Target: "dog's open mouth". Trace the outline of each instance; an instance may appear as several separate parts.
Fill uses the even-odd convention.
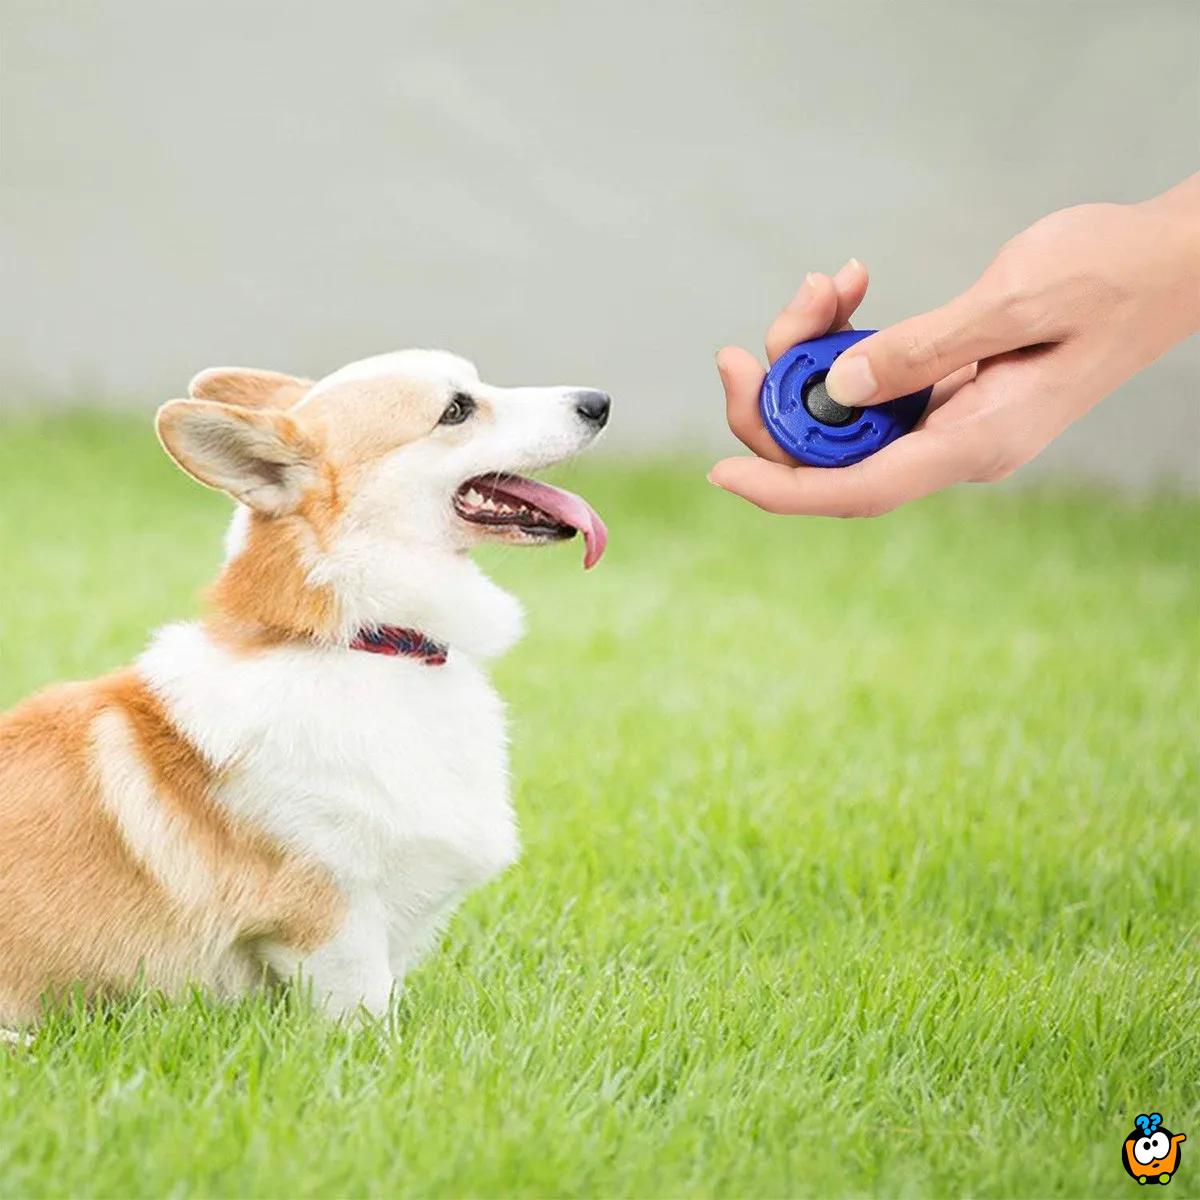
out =
[[[462,519],[472,524],[485,527],[508,540],[533,541],[550,541],[570,538],[577,532],[583,535],[585,546],[584,566],[589,569],[599,561],[607,545],[607,530],[601,518],[582,498],[568,491],[525,477],[504,473],[491,473],[470,478],[459,487],[454,496],[455,510]]]

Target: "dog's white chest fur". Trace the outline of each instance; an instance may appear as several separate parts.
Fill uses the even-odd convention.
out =
[[[236,658],[214,643],[200,626],[187,624],[164,629],[139,666],[182,730],[225,778],[216,798],[233,815],[264,831],[281,845],[328,868],[348,901],[347,934],[365,921],[375,940],[386,933],[388,989],[420,955],[463,895],[513,861],[517,850],[516,828],[508,792],[506,735],[503,706],[480,667],[454,651],[444,666],[428,666],[417,659],[313,647],[280,648]],[[271,963],[286,974],[296,964],[280,960]],[[360,946],[352,957],[362,969]]]

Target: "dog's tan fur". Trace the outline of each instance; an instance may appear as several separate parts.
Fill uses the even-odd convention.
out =
[[[286,855],[249,830],[236,828],[209,802],[214,776],[194,747],[171,725],[160,705],[132,670],[87,683],[50,688],[0,718],[0,1022],[19,1023],[35,1019],[43,990],[61,991],[84,979],[93,993],[121,992],[140,978],[171,991],[193,981],[223,993],[258,969],[239,948],[256,938],[272,936],[302,951],[317,945],[336,926],[341,901],[321,870]],[[105,766],[122,754],[133,758],[124,766],[149,780],[174,837],[184,843],[206,884],[201,889],[169,860],[169,846],[140,857],[105,791]]]
[[[243,694],[238,670],[268,665],[263,711],[279,696],[308,695],[310,664],[338,662],[345,698],[345,649],[374,616],[353,606],[380,597],[403,615],[425,600],[411,589],[409,568],[370,573],[409,532],[393,524],[413,494],[390,453],[426,438],[438,463],[502,470],[514,454],[552,463],[596,435],[595,423],[584,426],[571,389],[497,389],[481,383],[471,365],[437,352],[418,351],[355,363],[318,383],[277,373],[221,368],[194,378],[187,397],[160,408],[157,426],[165,450],[189,475],[241,502],[228,560],[207,594],[205,625],[181,625],[186,645],[163,631],[135,667],[89,682],[51,688],[0,717],[0,1025],[34,1021],[43,999],[80,984],[91,997],[123,993],[139,981],[173,993],[193,983],[227,995],[243,994],[270,969],[289,979],[305,963],[325,972],[324,1000],[341,1013],[362,1000],[376,1013],[461,893],[512,862],[518,846],[504,768],[502,715],[486,680],[469,661],[496,653],[520,634],[520,608],[461,557],[478,540],[539,540],[538,532],[453,524],[453,508],[439,526],[440,492],[413,519],[439,531],[431,566],[422,524],[409,562],[438,598],[440,619],[456,621],[464,662],[449,686],[475,720],[479,744],[467,770],[434,764],[412,779],[384,733],[367,744],[383,747],[373,767],[382,779],[401,777],[398,789],[333,790],[358,823],[347,838],[305,794],[306,778],[289,775],[292,735],[316,746],[330,729],[330,777],[345,775],[338,754],[348,731],[315,703],[286,710],[271,766],[257,761],[257,711],[226,724],[225,714]],[[392,905],[388,926],[365,952],[355,940],[369,906],[349,883],[380,829],[396,841],[385,846],[402,875],[371,877],[372,903]],[[420,728],[423,695],[445,704],[431,676],[409,679],[414,699],[389,687],[373,667],[352,667],[354,686],[410,729]],[[440,787],[418,835],[425,857],[410,859],[408,843],[390,827],[398,798]],[[441,420],[458,386],[475,388],[468,427]],[[205,696],[210,671],[231,691]],[[513,441],[472,442],[497,430]],[[350,586],[366,572],[376,590]],[[443,760],[461,752],[448,742]]]
[[[189,384],[189,396],[195,399],[216,401],[250,407],[273,407],[283,409],[289,408],[303,397],[313,386],[314,381],[270,371],[235,368],[213,368],[196,375]]]
[[[320,639],[329,636],[337,622],[336,602],[329,589],[309,583],[305,563],[305,548],[318,534],[312,520],[299,515],[273,520],[254,514],[250,515],[245,550],[228,563],[207,593],[209,626],[225,645],[238,650],[261,648],[291,638],[311,637]]]
[[[208,593],[210,628],[232,649],[244,651],[279,643],[289,638],[327,638],[337,625],[336,603],[329,590],[309,583],[307,563],[312,549],[325,547],[348,499],[374,460],[426,432],[437,414],[418,390],[397,389],[393,382],[364,381],[344,384],[317,395],[282,418],[255,411],[290,408],[303,398],[313,383],[273,372],[220,369],[200,373],[189,386],[190,397],[246,412],[246,420],[268,419],[286,435],[298,454],[312,459],[315,471],[292,512],[282,516],[251,512],[245,551],[229,563]],[[176,421],[189,405],[182,400],[166,406],[159,418],[159,432],[170,455],[194,477],[212,483],[174,440]]]
[[[251,829],[234,827],[210,800],[217,777],[131,669],[92,681],[50,688],[0,717],[0,1024],[34,1020],[43,997],[85,981],[90,994],[121,993],[139,979],[169,991],[195,983],[221,993],[243,989],[249,973],[262,971],[245,948],[258,938],[270,938],[303,954],[327,939],[341,917],[341,897],[321,868],[290,856]],[[188,415],[220,404],[238,421],[277,433],[307,471],[290,513],[251,512],[246,542],[207,592],[209,625],[227,648],[248,653],[289,639],[329,637],[338,616],[333,595],[307,581],[306,548],[328,536],[367,463],[426,430],[437,415],[421,398],[366,384],[344,385],[285,415],[311,389],[312,382],[272,372],[219,369],[195,377],[188,399],[163,406],[157,427],[166,449],[186,471],[205,483],[220,486],[191,454],[178,425]],[[153,793],[154,835],[139,843],[136,814],[122,813],[142,783]]]

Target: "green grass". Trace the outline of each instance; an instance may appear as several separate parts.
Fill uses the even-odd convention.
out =
[[[412,978],[391,1033],[331,1030],[286,998],[229,1008],[141,999],[112,1014],[56,1016],[30,1050],[0,1055],[0,1194],[6,1196],[438,1196],[1131,1195],[1138,1187],[1119,1167],[1120,1142],[1138,1112],[1160,1110],[1168,1127],[1192,1134],[1170,1194],[1200,1196],[1200,821],[1198,815],[1200,504],[1170,494],[1134,503],[1097,491],[961,490],[869,524],[771,519],[706,486],[696,466],[590,464],[570,472],[610,521],[613,548],[596,573],[581,572],[578,548],[489,554],[494,572],[528,602],[530,635],[495,672],[513,712],[515,781],[526,850],[519,866],[467,902],[441,949]],[[96,673],[133,656],[154,624],[195,610],[195,593],[216,565],[226,508],[162,461],[145,423],[80,418],[0,428],[0,704],[55,678]]]

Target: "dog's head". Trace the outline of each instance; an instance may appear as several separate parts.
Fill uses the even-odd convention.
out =
[[[358,579],[364,592],[371,592],[372,565],[397,555],[456,553],[488,540],[533,546],[583,534],[586,566],[592,566],[604,551],[607,536],[602,520],[580,497],[521,475],[564,460],[592,443],[608,420],[610,400],[602,391],[569,387],[502,388],[483,383],[471,363],[442,351],[407,350],[356,362],[317,382],[264,371],[214,368],[193,379],[187,399],[168,402],[158,411],[157,430],[164,447],[180,467],[201,482],[224,491],[246,506],[233,542],[239,552],[256,536],[260,558],[284,539],[295,550],[306,580],[336,578],[336,600],[373,618],[371,595],[352,595]]]

